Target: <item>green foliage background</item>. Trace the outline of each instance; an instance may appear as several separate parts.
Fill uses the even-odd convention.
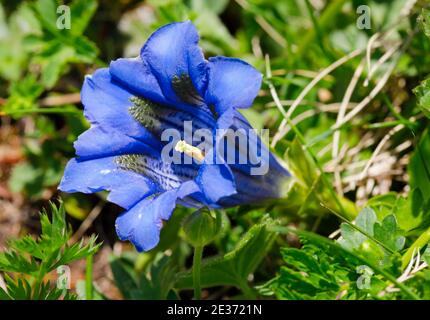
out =
[[[66,163],[74,154],[73,141],[89,126],[83,116],[78,92],[84,76],[122,56],[136,56],[149,35],[158,27],[173,21],[193,20],[199,32],[206,57],[217,55],[234,56],[248,61],[265,75],[262,88],[252,108],[243,112],[255,128],[270,128],[272,151],[287,164],[294,177],[286,199],[257,208],[245,206],[221,212],[222,226],[220,234],[205,250],[201,274],[204,298],[295,299],[430,299],[430,140],[430,14],[428,1],[385,0],[304,0],[282,1],[260,0],[156,0],[139,1],[75,0],[71,1],[36,0],[32,1],[1,1],[0,9],[0,211],[12,206],[14,214],[31,219],[40,208],[49,206],[47,201],[62,196],[63,204],[52,207],[40,217],[40,226],[32,230],[25,223],[18,234],[9,234],[0,257],[0,269],[4,279],[0,299],[54,299],[63,298],[100,299],[191,299],[193,283],[191,271],[192,247],[186,242],[181,222],[192,212],[179,207],[163,229],[159,246],[148,253],[138,254],[128,244],[119,244],[114,233],[113,222],[120,209],[106,202],[104,193],[91,196],[59,194],[56,190]],[[87,258],[85,280],[67,292],[59,292],[48,278],[57,267],[83,258]],[[114,288],[101,290],[92,274],[100,265],[91,261],[102,240],[104,249],[121,246],[121,253],[113,250],[105,262],[111,271]],[[58,5],[68,4],[71,14],[71,29],[57,29]],[[357,28],[357,7],[367,5],[370,10],[370,29]],[[88,222],[84,235],[98,233],[98,246],[94,237],[76,244],[70,235]],[[8,228],[8,222],[0,221],[0,227]]]

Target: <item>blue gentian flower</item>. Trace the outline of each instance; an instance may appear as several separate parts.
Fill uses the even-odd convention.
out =
[[[243,60],[218,56],[206,60],[198,44],[199,36],[191,21],[165,25],[153,33],[141,50],[140,56],[132,59],[119,59],[112,62],[108,68],[99,69],[92,75],[86,77],[81,93],[85,117],[91,122],[91,128],[82,134],[74,144],[77,156],[67,164],[59,189],[65,192],[93,193],[103,190],[111,191],[107,199],[127,210],[117,218],[116,229],[120,240],[130,240],[139,251],[147,251],[157,245],[163,220],[168,220],[177,204],[198,208],[205,207],[218,208],[257,203],[282,196],[283,185],[288,181],[289,173],[274,157],[261,142],[260,138],[251,131],[252,127],[236,109],[250,107],[261,86],[262,75]],[[162,151],[167,142],[160,139],[164,130],[174,128],[180,131],[182,140],[185,135],[183,123],[192,120],[193,130],[206,129],[213,133],[217,129],[243,129],[249,144],[256,142],[256,147],[250,147],[250,152],[267,151],[268,173],[261,175],[252,175],[253,164],[249,162],[228,164],[224,158],[215,163],[207,160],[215,157],[215,149],[186,164],[169,163],[163,160]],[[185,152],[180,156],[196,158],[189,151],[197,150],[195,145],[184,143],[181,148],[177,147],[173,152]],[[214,135],[214,143],[219,144],[221,140]],[[237,147],[234,151],[236,156],[241,152]]]

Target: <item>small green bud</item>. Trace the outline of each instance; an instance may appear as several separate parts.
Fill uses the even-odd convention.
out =
[[[186,218],[183,225],[184,231],[186,236],[186,240],[195,247],[200,246],[204,246],[213,241],[217,234],[219,230],[216,220],[211,214],[207,208],[202,208],[193,213]]]

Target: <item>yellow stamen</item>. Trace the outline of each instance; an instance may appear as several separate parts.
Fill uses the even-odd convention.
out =
[[[175,150],[179,152],[184,153],[189,156],[201,162],[203,162],[205,156],[203,151],[198,148],[188,144],[183,140],[179,140],[181,141],[178,141],[175,147]]]

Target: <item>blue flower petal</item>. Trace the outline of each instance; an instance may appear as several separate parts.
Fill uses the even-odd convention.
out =
[[[251,106],[253,101],[257,95],[261,86],[262,76],[256,69],[247,63],[239,59],[223,57],[217,57],[209,58],[208,84],[205,96],[205,100],[208,105],[214,105],[218,114],[222,114],[227,110],[231,108],[247,108]]]
[[[236,193],[236,189],[235,180],[233,173],[227,164],[203,164],[196,179],[196,181],[209,204],[214,204],[220,200],[221,198],[230,196]],[[207,155],[210,157],[212,155]]]
[[[165,97],[171,101],[180,101],[172,86],[174,79],[183,75],[189,76],[195,88],[202,97],[207,84],[206,78],[207,68],[207,62],[204,58],[201,48],[198,46],[199,36],[195,27],[189,20],[185,22],[173,23],[164,26],[155,31],[146,42],[141,51],[141,58],[147,63],[151,70],[158,80]]]
[[[116,228],[118,236],[121,240],[128,240],[132,242],[138,251],[147,251],[153,248],[158,244],[160,232],[162,225],[162,220],[166,220],[170,218],[171,214],[175,207],[178,200],[186,197],[191,194],[199,191],[198,187],[193,181],[189,181],[182,184],[179,188],[164,192],[158,195],[144,199],[132,208],[119,216],[116,221]]]
[[[119,59],[111,62],[109,70],[111,75],[114,80],[123,86],[129,91],[140,97],[147,99],[155,103],[159,104],[160,109],[166,109],[171,108],[188,114],[181,117],[191,117],[196,125],[200,125],[196,122],[204,123],[203,127],[212,127],[216,124],[212,115],[207,107],[202,105],[198,107],[178,101],[176,96],[174,97],[174,101],[167,99],[164,95],[159,86],[158,81],[149,69],[146,62],[140,58],[128,59]]]
[[[269,169],[268,175],[272,175],[278,177],[289,177],[290,174],[286,168],[282,165],[279,162],[274,155],[269,149],[261,140],[257,133],[253,128],[245,117],[240,113],[236,111],[234,116],[232,128],[235,130],[239,130],[244,129],[247,134],[248,146],[248,159],[251,160],[251,156],[255,158],[257,156],[261,157],[263,153],[268,156],[264,159],[260,159],[265,162],[257,165],[267,165],[267,161],[269,161],[268,167]],[[248,161],[247,168],[244,172],[250,174],[250,170],[253,166],[252,161]]]
[[[143,141],[147,144],[155,147],[159,147],[159,142],[149,131],[133,118],[128,109],[133,105],[131,101],[132,94],[115,83],[113,83],[108,69],[98,69],[92,76],[86,77],[81,93],[82,102],[85,108],[84,113],[85,117],[93,124],[98,124],[106,129],[111,128],[116,130],[130,137]]]
[[[232,129],[235,135],[240,134],[245,135],[247,143],[246,148],[243,146],[232,145],[230,140],[225,144],[224,137],[220,134],[217,135],[216,146],[217,153],[223,145],[224,154],[224,161],[228,161],[228,157],[234,157],[234,163],[227,162],[233,174],[233,179],[235,183],[236,192],[227,197],[222,197],[217,201],[220,205],[228,207],[244,204],[256,203],[270,199],[279,198],[285,191],[285,187],[290,179],[290,175],[287,169],[283,167],[265,145],[249,123],[236,109],[232,108],[224,112],[217,122],[217,127],[223,129]],[[246,160],[246,163],[241,163],[241,157]],[[223,180],[215,177],[211,181]],[[204,187],[200,188],[205,191]]]
[[[110,156],[126,154],[145,154],[154,157],[159,156],[159,151],[162,147],[161,141],[158,144],[158,148],[154,149],[143,142],[130,137],[110,128],[107,130],[98,125],[93,125],[90,129],[81,134],[75,142],[74,145],[76,153],[80,160],[85,160],[108,157]]]
[[[164,96],[157,80],[145,62],[139,57],[135,58],[121,58],[111,62],[109,67],[109,71],[113,79],[133,92],[140,96],[160,104],[168,104],[168,102]]]
[[[69,161],[67,165],[61,182],[58,188],[62,191],[71,193],[75,192],[90,193],[98,192],[104,190],[111,191],[108,200],[117,204],[126,209],[130,208],[141,199],[159,190],[152,181],[143,176],[130,171],[123,170],[118,168],[114,161],[115,157],[107,157],[85,161],[79,161],[75,158]]]
[[[228,108],[223,112],[217,120],[216,127],[219,129],[228,129],[232,127],[233,126],[235,117],[240,113],[235,109],[233,108]],[[221,134],[220,137],[222,137]]]

